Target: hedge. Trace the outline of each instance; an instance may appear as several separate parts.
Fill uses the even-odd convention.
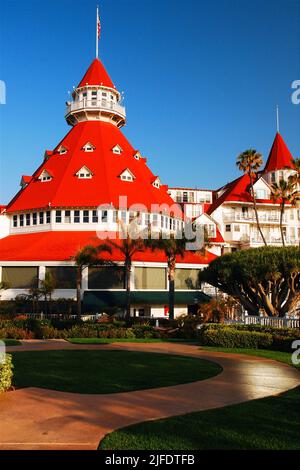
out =
[[[5,360],[4,364],[0,363],[0,393],[4,392],[10,389],[11,387],[13,373],[12,371],[13,367],[12,363],[12,359],[11,355],[7,354],[5,356]]]
[[[265,349],[271,347],[273,342],[272,335],[268,333],[253,332],[245,331],[238,331],[232,328],[225,328],[221,329],[208,329],[201,332],[200,337],[200,341],[202,345],[219,347],[234,348],[246,348],[255,349],[260,348]]]

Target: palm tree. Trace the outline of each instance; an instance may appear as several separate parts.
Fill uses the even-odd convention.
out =
[[[50,272],[46,272],[45,277],[45,279],[41,281],[40,285],[41,285],[40,290],[41,294],[44,296],[45,302],[45,306],[46,314],[51,312],[51,308],[52,294],[56,286],[56,282],[53,276]]]
[[[289,176],[288,181],[297,185],[300,185],[300,158],[296,158],[292,160],[293,168],[294,166],[295,173]]]
[[[255,214],[256,219],[257,227],[262,238],[264,245],[267,246],[267,244],[264,235],[260,226],[258,214],[254,189],[254,182],[256,178],[257,173],[263,162],[262,155],[253,149],[248,149],[240,154],[237,158],[236,164],[239,170],[248,175],[250,180],[251,191],[253,199],[253,206]]]
[[[282,241],[282,245],[285,246],[285,241],[283,227],[283,219],[284,215],[285,207],[287,203],[294,207],[295,207],[297,203],[300,199],[300,193],[297,189],[295,179],[293,183],[291,179],[287,181],[282,179],[277,183],[273,183],[271,189],[272,192],[271,195],[273,201],[276,202],[280,200],[280,229]]]
[[[163,251],[165,255],[167,260],[167,264],[169,285],[169,319],[172,320],[174,319],[175,288],[175,277],[176,261],[176,257],[179,256],[183,258],[185,253],[186,247],[186,238],[177,238],[172,234],[170,234],[170,238],[166,239],[160,235],[159,239],[155,239],[147,240],[146,244],[153,250],[159,250]]]
[[[127,230],[123,222],[119,220],[118,223],[121,229],[121,237],[118,231],[115,239],[106,238],[105,243],[99,246],[98,249],[103,250],[109,249],[118,251],[124,259],[125,275],[126,300],[125,303],[125,319],[128,321],[130,317],[131,307],[131,283],[132,263],[132,259],[135,253],[142,252],[145,250],[146,244],[142,230],[139,234],[136,230],[134,234],[132,227],[131,229],[132,230]],[[134,221],[131,222],[133,228],[134,226]]]
[[[72,259],[75,263],[77,270],[76,280],[77,302],[77,319],[81,321],[81,300],[82,278],[82,273],[84,269],[89,266],[98,265],[109,264],[98,257],[101,251],[105,251],[111,254],[111,248],[107,246],[102,248],[88,245],[79,250],[76,254]]]

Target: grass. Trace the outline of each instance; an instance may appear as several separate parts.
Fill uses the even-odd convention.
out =
[[[13,385],[18,388],[31,386],[52,389],[69,392],[86,393],[111,393],[122,392],[167,386],[207,379],[221,372],[222,368],[216,363],[192,357],[152,353],[133,352],[125,351],[85,350],[65,351],[60,350],[56,351],[39,351],[13,352],[14,374]]]
[[[191,343],[199,343],[198,339],[182,339],[172,338],[168,339],[152,338],[68,338],[67,341],[74,344],[108,344],[118,342],[142,343],[156,343],[160,342]]]
[[[171,418],[137,424],[117,431],[107,435],[100,444],[99,449],[124,450],[134,449],[155,450],[190,450],[229,449],[249,450],[256,449],[283,450],[300,449],[299,431],[300,427],[300,387],[274,397],[270,397],[217,409],[193,413]],[[254,356],[264,357],[291,364],[291,354],[282,352],[262,350],[217,348],[205,347],[206,350],[248,354]]]
[[[300,386],[299,388],[286,392],[280,396],[255,400],[242,404],[230,406],[220,409],[204,411],[166,419],[143,423],[122,429],[106,436],[99,446],[100,450],[206,450],[217,449],[252,450],[256,449],[283,450],[300,449],[299,431],[300,425]]]
[[[211,347],[201,346],[201,350],[202,349],[214,352],[222,352],[229,353],[244,354],[248,355],[261,357],[278,361],[283,362],[289,365],[293,365],[291,359],[291,353],[285,352],[257,349],[230,348],[218,347]]]
[[[0,340],[4,342],[6,346],[18,346],[22,344],[20,341],[13,339],[2,339]]]

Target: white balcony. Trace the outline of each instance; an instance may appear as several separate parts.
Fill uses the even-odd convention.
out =
[[[265,239],[267,244],[273,245],[277,245],[281,246],[282,245],[282,241],[281,237],[266,236]],[[299,244],[299,240],[294,237],[285,237],[285,241],[286,245],[297,245]],[[259,237],[251,237],[250,242],[254,245],[263,245],[263,240]]]
[[[256,217],[254,211],[253,213],[231,212],[232,213],[227,213],[223,214],[223,220],[226,222],[245,222],[256,223]],[[263,214],[258,214],[259,218],[259,222],[273,224],[273,223],[278,224],[280,223],[280,214],[274,214],[270,213],[270,214],[265,213]],[[287,223],[287,218],[285,214],[283,218],[283,223]]]
[[[125,119],[126,116],[125,107],[120,105],[120,104],[112,101],[100,99],[85,99],[83,100],[70,102],[66,109],[66,117],[70,114],[75,112],[86,111],[100,111],[116,114]]]

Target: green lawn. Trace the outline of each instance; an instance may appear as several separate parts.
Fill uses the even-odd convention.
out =
[[[148,343],[166,342],[185,343],[190,343],[197,344],[200,342],[195,339],[185,339],[185,340],[173,338],[168,339],[152,338],[99,338],[68,338],[67,341],[74,344],[108,344],[117,342]]]
[[[18,346],[22,344],[20,341],[13,339],[1,339],[1,341],[4,341],[5,345],[8,346]]]
[[[88,350],[76,350],[72,351],[43,351],[13,352],[14,376],[13,385],[18,388],[31,386],[71,392],[86,393],[113,393],[175,385],[209,378],[221,372],[222,368],[216,363],[196,358],[156,353],[149,353],[122,351]]]
[[[137,424],[109,434],[100,444],[100,449],[124,450],[122,449],[170,450],[236,449],[276,449],[281,450],[300,449],[299,431],[300,427],[300,387],[275,397],[271,397],[252,401],[219,409],[198,412],[171,418]],[[240,353],[270,358],[290,364],[290,354],[273,351],[217,348],[204,348],[210,350]]]

